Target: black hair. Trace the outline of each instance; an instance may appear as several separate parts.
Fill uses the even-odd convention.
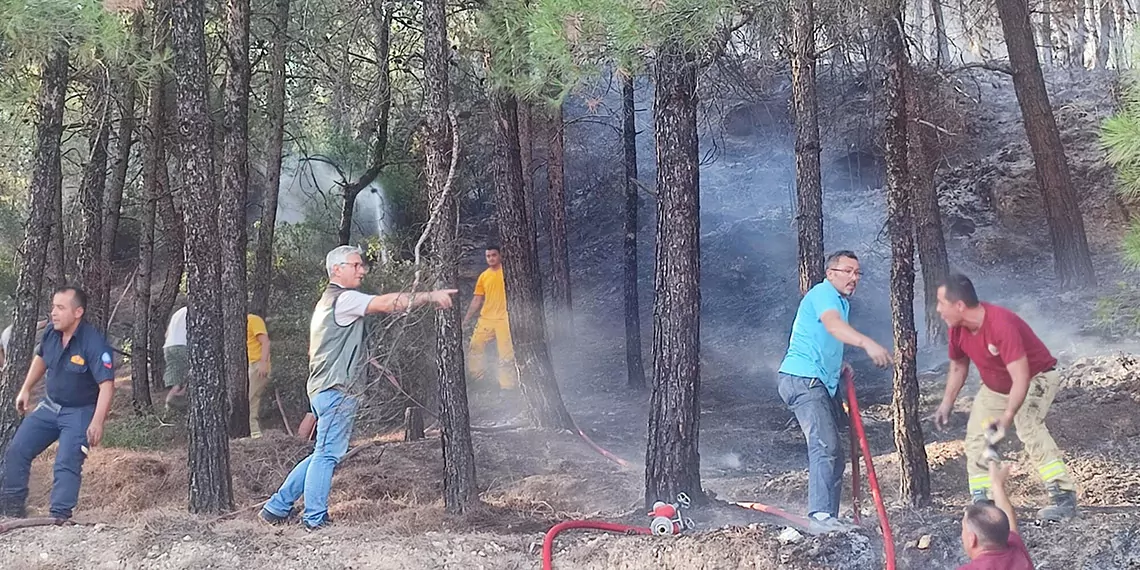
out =
[[[56,288],[53,292],[53,297],[57,294],[70,292],[73,293],[73,297],[74,303],[77,308],[82,308],[86,309],[86,305],[88,301],[87,295],[81,288],[74,286],[67,285]]]
[[[484,248],[486,252],[487,251],[495,251],[500,253],[501,255],[501,249],[499,245],[497,244],[489,244]]]
[[[973,284],[969,278],[962,274],[954,273],[942,280],[938,286],[945,288],[945,296],[948,301],[953,302],[961,301],[969,308],[977,307],[980,301]]]
[[[833,268],[841,258],[848,258],[857,261],[859,260],[855,253],[849,250],[840,250],[832,253],[827,257],[825,265],[826,268]]]
[[[1011,529],[1007,515],[1001,509],[994,505],[986,503],[977,503],[966,508],[965,515],[967,525],[977,535],[983,545],[998,548],[1007,548]]]

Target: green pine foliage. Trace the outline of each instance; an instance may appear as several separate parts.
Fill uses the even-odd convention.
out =
[[[1101,142],[1107,152],[1107,161],[1117,170],[1117,190],[1125,201],[1134,201],[1140,198],[1140,74],[1130,69],[1121,76],[1120,107],[1117,113],[1104,121],[1101,131]],[[1133,221],[1121,244],[1125,263],[1134,269],[1140,268],[1140,225]]]

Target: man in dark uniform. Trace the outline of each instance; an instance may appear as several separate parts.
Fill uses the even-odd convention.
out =
[[[77,502],[80,488],[82,465],[91,447],[97,446],[102,438],[104,422],[110,409],[114,388],[113,360],[109,346],[101,333],[82,318],[87,300],[82,290],[72,287],[63,287],[54,292],[51,313],[52,326],[46,329],[16,401],[17,410],[25,415],[5,455],[4,472],[0,481],[0,516],[24,518],[31,462],[53,443],[59,442],[54,468],[54,480],[50,497],[50,515],[59,520],[69,519]],[[46,371],[46,393],[39,405],[29,413],[32,392]]]

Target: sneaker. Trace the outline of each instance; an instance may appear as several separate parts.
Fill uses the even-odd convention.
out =
[[[837,518],[832,516],[828,513],[817,512],[809,515],[808,519],[810,523],[810,527],[812,531],[820,533],[827,533],[848,530],[849,526]]]
[[[296,508],[291,509],[287,515],[283,516],[277,515],[263,508],[258,515],[261,520],[272,525],[281,525],[287,523],[297,512]]]
[[[971,499],[973,504],[977,505],[982,504],[987,504],[992,505],[995,503],[988,496],[987,492],[984,490],[979,490],[971,493]]]
[[[310,525],[306,520],[301,523],[306,531],[315,531],[319,530],[324,529],[331,525],[333,521],[326,515],[320,522],[315,525]]]

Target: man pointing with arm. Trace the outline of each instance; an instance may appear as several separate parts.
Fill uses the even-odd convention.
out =
[[[823,530],[840,527],[837,519],[840,503],[844,466],[843,447],[840,443],[834,399],[838,389],[841,372],[847,367],[843,362],[844,344],[862,348],[877,366],[884,367],[891,362],[890,352],[848,324],[849,298],[854,292],[862,275],[857,257],[851,251],[839,251],[829,256],[826,263],[826,278],[810,290],[801,300],[793,325],[788,351],[779,369],[779,394],[797,418],[807,441],[809,460],[809,518]]]

